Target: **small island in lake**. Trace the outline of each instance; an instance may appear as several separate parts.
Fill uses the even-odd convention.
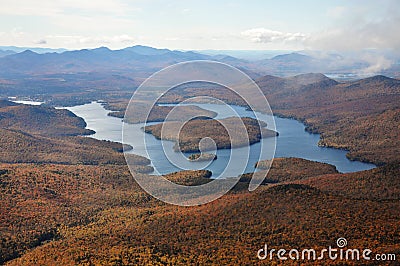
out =
[[[190,155],[188,158],[189,161],[198,161],[196,162],[205,161],[212,161],[217,159],[217,155],[216,154],[206,153],[197,153]]]
[[[200,152],[199,145],[200,141],[204,138],[210,138],[215,142],[215,146],[204,147],[203,151],[209,151],[215,149],[227,149],[241,147],[259,142],[263,138],[270,137],[274,137],[279,134],[275,131],[264,128],[268,125],[263,121],[259,121],[253,118],[245,117],[241,118],[237,117],[230,117],[218,120],[213,119],[203,120],[191,120],[187,122],[176,121],[166,122],[154,125],[146,126],[143,128],[145,132],[153,135],[158,139],[170,140],[175,142],[174,150],[184,152]],[[244,131],[239,129],[244,125]],[[228,132],[229,131],[233,134],[230,136]]]

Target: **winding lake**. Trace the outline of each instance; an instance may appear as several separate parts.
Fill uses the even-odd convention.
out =
[[[328,163],[336,166],[337,170],[341,172],[353,172],[371,169],[376,165],[355,161],[351,161],[346,158],[346,151],[332,148],[320,147],[317,144],[319,140],[319,134],[312,134],[305,131],[305,126],[296,120],[276,117],[274,117],[277,131],[279,135],[276,139],[276,148],[275,157],[297,157],[320,162]],[[143,156],[151,158],[152,164],[157,170],[156,174],[164,174],[182,170],[177,167],[168,160],[163,150],[163,144],[165,149],[172,151],[173,142],[169,141],[158,140],[151,135],[147,134],[146,139],[147,151],[143,144],[143,124],[125,124],[124,127],[130,130],[129,139],[124,139],[125,143],[132,145],[135,148],[130,152]],[[91,137],[102,140],[108,140],[122,142],[122,127],[123,123],[121,119],[108,116],[109,111],[104,109],[100,103],[96,102],[91,102],[93,103],[66,108],[85,120],[88,128],[97,132],[89,137]],[[233,160],[229,165],[239,165],[243,160],[247,160],[247,152],[240,153],[240,149],[247,150],[244,146],[243,148],[236,148],[237,152],[234,154],[243,154],[240,156],[235,156],[231,159],[231,150],[227,149],[217,151],[217,160],[211,162],[190,162],[179,153],[175,152],[167,153],[172,156],[173,161],[178,160],[181,166],[183,165],[189,169],[207,169],[213,172],[213,176],[218,176],[225,168],[229,160]],[[254,165],[258,160],[259,153],[262,141],[264,149],[273,145],[273,138],[265,138],[259,143],[254,144],[250,146],[250,157],[245,172],[254,172]],[[196,104],[197,106],[219,113],[216,118],[220,119],[231,115],[223,106],[216,104]],[[246,110],[245,108],[237,106],[231,106],[241,117],[254,117],[254,113]],[[225,173],[228,176],[237,176],[239,171],[244,169],[235,169],[235,167],[230,167],[229,171]],[[268,123],[269,118],[259,113],[260,118]]]

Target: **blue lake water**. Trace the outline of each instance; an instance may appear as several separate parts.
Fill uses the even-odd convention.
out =
[[[100,103],[94,102],[89,104],[66,108],[85,119],[88,128],[97,132],[90,137],[102,140],[108,140],[122,142],[122,127],[123,123],[125,130],[129,130],[129,138],[124,138],[124,142],[133,146],[135,148],[130,152],[152,159],[152,164],[157,170],[156,174],[164,174],[179,171],[183,168],[190,169],[207,169],[213,172],[213,176],[218,176],[224,171],[225,176],[236,176],[243,172],[243,162],[248,162],[244,172],[253,172],[255,163],[259,160],[260,149],[272,149],[274,145],[274,138],[266,138],[251,146],[232,149],[217,150],[217,160],[210,162],[191,162],[186,159],[189,154],[183,154],[173,151],[174,142],[158,140],[150,134],[144,134],[142,130],[143,124],[125,124],[118,118],[108,116],[109,111],[105,110]],[[296,157],[332,164],[341,172],[353,172],[371,169],[376,165],[355,161],[351,161],[346,158],[347,151],[330,148],[318,147],[319,134],[310,134],[304,130],[305,126],[297,120],[274,117],[276,128],[280,135],[276,139],[276,146],[275,157]],[[218,113],[217,119],[221,119],[232,115],[222,105],[214,104],[195,104],[201,107]],[[238,106],[231,106],[241,117],[255,117],[254,113]],[[271,125],[271,117],[258,113],[260,119]],[[268,153],[260,159],[270,159]],[[146,146],[143,142],[143,135],[146,135]],[[171,161],[179,163],[180,167],[175,166]],[[230,156],[233,151],[236,156]],[[167,151],[168,159],[164,151]]]

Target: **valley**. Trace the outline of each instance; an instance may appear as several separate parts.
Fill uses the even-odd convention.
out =
[[[15,0],[2,3],[0,7],[0,266],[245,266],[258,265],[287,266],[400,266],[400,42],[400,5],[398,0],[364,1],[242,1],[138,1],[116,0],[84,1],[39,1]]]
[[[249,192],[250,173],[241,175],[238,184],[226,195],[208,204],[192,207],[181,207],[166,204],[147,194],[134,180],[135,175],[152,178],[153,165],[148,158],[131,153],[128,159],[134,161],[137,168],[131,176],[122,151],[138,148],[134,145],[122,147],[119,131],[114,141],[105,140],[90,137],[94,133],[83,119],[64,109],[57,109],[52,106],[69,106],[100,101],[116,125],[120,125],[130,94],[115,83],[120,77],[99,79],[92,84],[95,90],[81,79],[86,89],[73,85],[47,90],[45,86],[38,90],[28,90],[33,83],[20,87],[17,96],[46,101],[43,106],[28,106],[0,100],[0,265],[132,265],[245,264],[261,264],[256,252],[266,244],[273,248],[323,248],[336,245],[337,238],[346,237],[349,248],[363,247],[372,249],[375,253],[400,254],[400,181],[399,142],[400,80],[380,75],[353,81],[338,81],[321,74],[302,74],[284,77],[258,75],[256,82],[267,97],[275,114],[304,122],[307,131],[322,134],[318,145],[348,150],[348,159],[377,164],[377,168],[341,174],[334,165],[298,158],[275,158],[265,180],[257,190]],[[198,152],[197,142],[208,130],[215,133],[217,148],[228,148],[222,130],[215,130],[218,113],[194,105],[182,107],[181,112],[189,117],[196,113],[207,120],[195,119],[188,122],[183,150]],[[168,104],[200,95],[213,96],[239,108],[246,106],[241,100],[222,88],[190,85],[172,91],[160,99],[159,103]],[[194,186],[211,182],[212,173],[207,170],[173,172],[165,175],[168,180],[183,185]],[[164,121],[172,106],[158,105],[149,119],[154,122],[180,125],[181,121]],[[262,131],[255,119],[247,118],[245,124],[252,137],[249,142],[261,141]],[[145,129],[160,137],[160,123]],[[265,175],[265,161],[257,162],[257,174]],[[114,91],[94,84],[107,84],[106,79],[116,87]],[[8,97],[10,88],[3,81],[2,93]],[[320,263],[337,265],[344,262],[325,260]],[[74,80],[91,74],[72,74]],[[133,126],[143,121],[126,121],[128,126]],[[301,261],[305,265],[313,265],[315,261]],[[297,261],[288,261],[288,265],[298,265]],[[368,261],[367,265],[376,265],[375,261]],[[271,263],[281,263],[276,257]],[[49,62],[45,71],[51,70]]]

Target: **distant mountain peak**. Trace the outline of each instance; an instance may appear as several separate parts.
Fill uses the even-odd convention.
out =
[[[127,48],[145,48],[158,49],[150,46],[140,45],[139,45],[135,45]]]
[[[300,60],[309,59],[313,58],[307,55],[302,54],[295,52],[291,52],[293,53],[278,55],[270,59],[273,60],[289,60],[287,59],[295,60]]]
[[[271,75],[265,75],[259,79],[268,80],[272,80],[279,79],[283,80],[283,78]]]
[[[326,80],[332,80],[323,74],[321,73],[304,73],[306,74],[302,74],[296,75],[290,78],[291,79],[296,80],[313,80],[311,81],[316,82]]]
[[[217,60],[219,60],[225,62],[237,62],[239,61],[246,62],[246,60],[239,59],[235,57],[229,55],[219,54],[212,57]]]
[[[398,81],[398,80],[382,75],[377,75],[363,79],[366,81],[377,81],[381,82],[388,81]]]
[[[300,85],[306,85],[319,83],[324,83],[327,85],[334,85],[338,84],[338,82],[328,77],[321,73],[307,73],[305,74],[301,74],[291,77],[287,78],[287,79]]]
[[[107,47],[103,46],[98,48],[92,49],[92,51],[112,51]]]
[[[292,90],[296,89],[306,88],[310,86],[319,86],[322,88],[327,88],[338,84],[338,82],[332,79],[331,79],[320,73],[305,73],[307,74],[302,74],[294,76],[283,78],[270,75],[264,76],[256,81],[259,86],[264,87],[270,87],[291,88]]]
[[[26,50],[21,52],[18,54],[25,55],[36,55],[38,54],[29,49]]]
[[[122,49],[122,50],[134,52],[138,54],[145,55],[159,55],[171,52],[171,50],[167,49],[160,49],[142,45],[134,45],[136,46],[129,47]]]

